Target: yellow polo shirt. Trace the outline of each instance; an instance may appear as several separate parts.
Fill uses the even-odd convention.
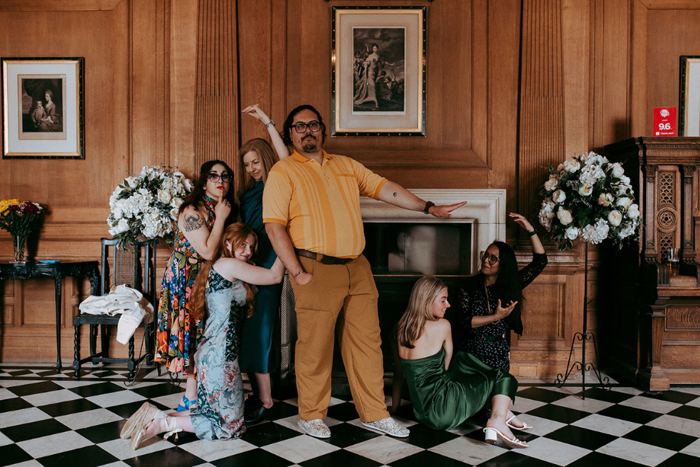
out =
[[[354,258],[360,255],[364,249],[365,243],[359,200],[361,195],[377,199],[386,179],[365,168],[362,164],[349,157],[327,154],[324,150],[322,167],[316,161],[304,157],[295,151],[292,155],[275,164],[268,175],[263,196],[263,223],[278,223],[284,225],[295,248],[302,249],[335,257]]]

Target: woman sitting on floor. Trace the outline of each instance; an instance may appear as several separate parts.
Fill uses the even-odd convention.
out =
[[[279,283],[282,279],[285,267],[277,259],[270,269],[258,267],[249,263],[256,251],[257,240],[253,231],[242,223],[236,223],[226,229],[215,257],[204,265],[196,280],[192,294],[192,315],[197,319],[204,319],[204,329],[195,354],[195,364],[197,371],[197,405],[188,412],[181,412],[167,415],[147,402],[125,423],[120,435],[124,439],[131,437],[130,448],[137,449],[142,442],[160,433],[167,432],[165,438],[180,431],[193,432],[200,439],[212,440],[216,439],[223,440],[237,438],[245,431],[243,405],[243,385],[238,359],[244,317],[253,312],[254,290],[247,284],[264,285]]]
[[[447,299],[447,288],[443,282],[431,275],[420,279],[413,288],[407,309],[398,324],[398,353],[407,381],[416,419],[432,429],[449,430],[462,423],[480,410],[490,399],[492,414],[484,430],[487,442],[495,444],[500,437],[509,447],[522,448],[528,447],[527,443],[516,438],[509,429],[506,419],[513,415],[509,408],[518,386],[517,380],[510,374],[486,365],[467,352],[457,352],[452,359],[453,348],[450,323],[443,318],[450,305]],[[510,303],[508,307],[513,308],[516,303]]]

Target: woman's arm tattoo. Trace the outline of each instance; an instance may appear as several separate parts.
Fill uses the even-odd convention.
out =
[[[190,232],[201,228],[203,224],[202,219],[200,215],[196,213],[185,216],[185,231]]]

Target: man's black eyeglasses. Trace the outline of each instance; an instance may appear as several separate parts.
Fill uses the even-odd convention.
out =
[[[302,134],[306,132],[307,128],[311,130],[311,132],[317,132],[321,130],[322,126],[321,122],[316,121],[312,121],[308,123],[303,122],[299,122],[291,126],[297,131],[295,132]]]

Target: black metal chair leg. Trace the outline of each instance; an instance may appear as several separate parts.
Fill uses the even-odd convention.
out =
[[[134,358],[134,337],[132,336],[129,341],[128,348],[129,349],[128,364],[129,373],[128,380],[130,383],[134,381],[135,377],[135,366],[136,366]]]
[[[80,376],[80,324],[74,326],[74,360],[73,364],[74,372],[74,376],[77,380]]]

